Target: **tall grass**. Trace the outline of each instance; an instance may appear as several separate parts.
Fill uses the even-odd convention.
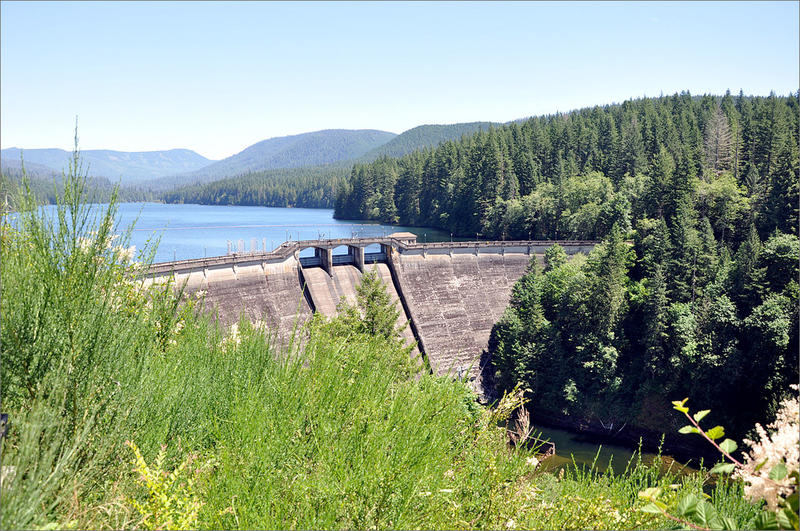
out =
[[[272,343],[269,333],[241,321],[237,338],[218,328],[202,313],[202,300],[184,299],[170,287],[145,289],[116,245],[127,245],[125,234],[112,242],[114,203],[101,214],[85,205],[84,187],[76,157],[66,178],[65,192],[52,219],[42,215],[31,195],[22,190],[17,221],[2,220],[2,406],[13,422],[9,437],[2,439],[2,464],[15,474],[3,483],[0,528],[114,528],[170,525],[142,514],[142,507],[156,507],[138,474],[161,477],[162,470],[194,475],[188,497],[202,501],[199,513],[182,519],[202,528],[635,528],[668,526],[668,522],[640,512],[639,489],[676,482],[681,490],[700,491],[703,479],[659,475],[657,467],[634,462],[624,474],[600,474],[575,467],[559,476],[540,470],[528,451],[509,449],[501,416],[480,406],[464,383],[423,374],[394,339],[362,335],[342,322],[314,318],[304,331],[304,341],[286,347]],[[734,485],[716,490],[717,500],[745,522],[750,509]],[[141,450],[141,459],[135,462],[128,440]],[[165,458],[149,468],[163,447]]]
[[[15,198],[18,210],[13,220],[5,212],[2,221],[2,325],[0,333],[2,348],[2,407],[10,416],[12,428],[3,445],[3,465],[14,471],[13,483],[3,488],[2,527],[34,527],[48,524],[53,513],[60,512],[82,491],[91,489],[104,475],[105,463],[114,458],[127,389],[122,388],[130,382],[128,371],[145,355],[151,342],[146,325],[145,300],[133,294],[134,284],[124,282],[125,266],[118,258],[127,238],[111,244],[114,228],[114,205],[101,212],[86,206],[84,182],[76,155],[71,163],[67,181],[54,214],[41,212],[30,191],[23,187]]]

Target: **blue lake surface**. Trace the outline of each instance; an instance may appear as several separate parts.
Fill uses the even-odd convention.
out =
[[[130,243],[140,250],[150,241],[154,242],[160,238],[154,261],[158,262],[223,255],[227,253],[229,240],[235,252],[242,243],[245,250],[250,251],[254,242],[258,250],[272,250],[284,241],[322,238],[365,237],[383,236],[398,231],[408,231],[417,234],[419,242],[449,241],[450,234],[436,229],[336,220],[331,209],[282,208],[241,206],[217,206],[185,204],[139,203],[119,203],[116,218],[120,232],[135,222]],[[313,249],[305,249],[300,256],[313,256]],[[336,255],[344,251],[336,249]],[[108,205],[97,204],[101,208]]]

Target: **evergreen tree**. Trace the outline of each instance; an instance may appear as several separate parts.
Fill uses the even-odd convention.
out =
[[[633,175],[642,171],[645,167],[646,162],[644,145],[637,117],[634,115],[623,129],[622,136],[622,172]]]
[[[673,193],[675,166],[674,160],[671,154],[663,147],[662,147],[653,162],[646,196],[648,199],[649,207],[646,212],[656,218],[661,218],[668,214],[668,210],[670,203],[670,197]]]
[[[710,222],[707,217],[703,217],[699,222],[697,231],[698,241],[695,278],[696,277],[694,292],[694,297],[700,297],[709,283],[713,281],[716,276],[718,265],[718,254],[716,246],[716,242]]]
[[[768,200],[769,210],[767,217],[769,228],[776,228],[783,232],[797,234],[799,218],[798,208],[800,201],[799,187],[800,173],[800,163],[798,159],[798,148],[797,141],[791,139],[790,135],[785,135],[776,152],[774,168],[771,176]]]
[[[545,271],[549,271],[561,267],[567,263],[567,256],[563,247],[557,244],[554,244],[545,251],[545,261],[546,267]]]
[[[694,300],[697,287],[697,275],[699,248],[699,240],[696,227],[697,223],[696,213],[688,200],[684,200],[679,205],[676,213],[670,222],[671,244],[672,251],[668,267],[669,291],[671,299],[682,302]]]
[[[762,248],[762,244],[755,226],[751,224],[748,236],[739,247],[735,255],[734,264],[731,273],[731,292],[741,314],[747,314],[758,302],[758,290],[759,279],[761,275],[758,270],[758,260]]]
[[[728,122],[728,118],[723,111],[721,103],[717,103],[716,107],[710,120],[706,127],[705,140],[706,167],[715,172],[720,172],[730,168],[731,156],[732,136],[730,127]]]
[[[667,338],[667,313],[668,307],[667,288],[662,265],[656,264],[653,274],[647,284],[647,297],[644,304],[642,321],[645,327],[642,339],[648,372],[648,377],[654,381],[663,380],[672,369],[666,364],[665,345]]]
[[[346,324],[347,328],[366,334],[398,340],[404,327],[397,326],[400,311],[392,300],[381,278],[375,270],[364,272],[356,289],[357,296],[355,306],[351,306],[343,298],[336,309],[342,317],[342,322]]]
[[[644,218],[637,221],[634,243],[635,253],[639,260],[633,269],[636,278],[653,277],[658,268],[664,269],[664,264],[669,264],[671,259],[671,243],[669,230],[663,218],[656,220],[648,218]]]

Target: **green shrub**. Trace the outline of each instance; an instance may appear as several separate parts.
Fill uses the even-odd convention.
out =
[[[166,456],[166,446],[162,447],[152,466],[148,465],[135,443],[129,440],[128,444],[135,456],[135,469],[148,492],[143,504],[133,498],[131,502],[141,516],[140,526],[144,529],[163,529],[170,530],[193,529],[197,527],[197,517],[202,504],[195,489],[195,485],[197,469],[192,470],[192,463],[198,457],[190,454],[179,466],[169,473],[163,469],[163,463]]]

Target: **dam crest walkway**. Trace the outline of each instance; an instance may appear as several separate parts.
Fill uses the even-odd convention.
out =
[[[497,250],[502,254],[506,252],[523,252],[528,255],[541,253],[546,249],[556,244],[560,245],[571,255],[570,251],[583,252],[594,247],[600,242],[592,240],[489,240],[421,243],[416,241],[416,235],[409,232],[400,237],[392,235],[380,237],[322,239],[285,241],[270,252],[254,250],[242,252],[232,252],[221,256],[168,261],[151,264],[149,275],[159,275],[170,272],[178,272],[201,267],[210,267],[247,262],[284,260],[292,255],[299,260],[300,251],[311,248],[317,250],[331,250],[343,246],[350,248],[363,249],[371,245],[379,245],[383,248],[381,253],[366,253],[367,255],[385,253],[391,247],[397,254],[412,253],[421,253],[462,252],[466,250],[477,252],[484,250]]]

